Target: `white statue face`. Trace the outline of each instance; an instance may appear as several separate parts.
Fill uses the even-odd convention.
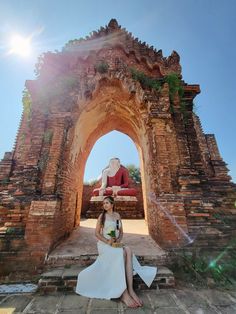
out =
[[[117,158],[112,158],[111,160],[110,158],[109,167],[112,168],[119,168],[120,166],[120,160]]]

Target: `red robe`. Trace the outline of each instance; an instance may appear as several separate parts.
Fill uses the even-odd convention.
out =
[[[128,184],[129,176],[128,170],[124,166],[120,166],[119,170],[116,172],[115,176],[111,177],[108,176],[107,179],[107,187],[118,186],[122,187],[120,188],[122,189],[118,191],[117,195],[120,196],[134,196],[137,194],[136,189],[132,188],[128,188]],[[107,188],[104,192],[104,196],[111,195],[113,194],[113,191],[108,189]],[[99,194],[99,188],[93,190],[93,196],[98,196]]]

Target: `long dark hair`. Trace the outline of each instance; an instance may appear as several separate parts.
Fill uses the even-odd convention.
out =
[[[115,202],[113,197],[111,196],[106,196],[103,200],[103,201],[107,199],[113,206],[113,213],[115,210]],[[103,228],[105,221],[105,217],[106,219],[105,215],[107,211],[104,209],[103,210],[101,218],[101,224]]]

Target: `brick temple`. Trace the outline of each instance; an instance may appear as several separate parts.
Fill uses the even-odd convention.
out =
[[[33,272],[43,265],[45,259],[57,243],[67,238],[80,223],[83,189],[83,180],[85,165],[91,150],[98,139],[110,131],[117,130],[129,136],[136,145],[140,159],[142,183],[142,193],[144,213],[151,237],[164,249],[174,248],[183,246],[215,249],[224,247],[232,238],[235,232],[236,210],[234,203],[236,199],[236,186],[231,181],[226,165],[219,152],[214,134],[204,134],[199,118],[193,111],[193,100],[200,92],[199,85],[186,83],[181,76],[180,56],[174,50],[169,57],[163,57],[162,51],[149,46],[133,36],[112,19],[107,26],[93,32],[84,39],[69,41],[60,52],[47,52],[40,58],[36,68],[37,78],[26,82],[26,91],[24,97],[24,108],[15,144],[12,152],[7,152],[0,163],[0,275],[6,275],[13,271],[22,271]],[[174,94],[170,79],[174,73],[178,80]]]

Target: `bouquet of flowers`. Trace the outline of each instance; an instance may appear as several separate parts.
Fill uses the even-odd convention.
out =
[[[116,238],[116,235],[115,230],[110,230],[110,232],[106,234],[108,235],[112,238]]]
[[[123,244],[119,242],[116,242],[116,235],[115,230],[112,230],[108,233],[106,234],[108,235],[112,238],[113,238],[115,242],[113,242],[111,246],[117,248],[123,247]]]

